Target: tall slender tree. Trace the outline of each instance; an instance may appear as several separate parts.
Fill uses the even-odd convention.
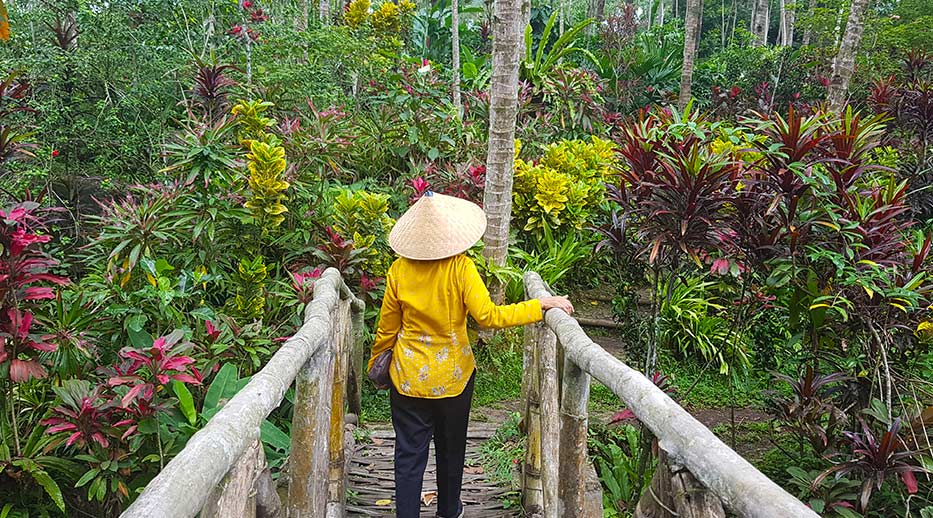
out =
[[[330,0],[319,0],[319,17],[322,23],[327,23],[330,19]]]
[[[453,75],[452,80],[452,100],[458,114],[459,115],[461,111],[460,62],[459,20],[459,0],[451,0],[451,42]]]
[[[752,0],[752,8],[751,25],[750,30],[753,36],[752,41],[753,45],[758,46],[762,46],[768,44],[768,35],[770,23],[770,0]]]
[[[685,33],[683,59],[682,73],[678,106],[682,110],[690,100],[692,95],[692,78],[699,34],[703,10],[703,0],[687,0],[685,18]]]
[[[518,106],[519,76],[519,66],[523,47],[524,21],[522,0],[495,0],[492,33],[492,73],[490,85],[488,150],[486,164],[487,173],[484,195],[484,206],[487,216],[488,224],[484,239],[485,247],[484,254],[488,261],[497,265],[505,265],[508,247],[512,202],[512,192],[515,151],[515,131]],[[494,300],[501,301],[504,297],[504,288],[493,281],[491,290]]]
[[[850,80],[854,72],[856,55],[864,29],[864,14],[869,0],[852,0],[845,29],[837,55],[833,63],[833,72],[828,91],[827,98],[830,110],[837,113],[841,112],[846,103],[847,93]]]
[[[779,44],[782,46],[793,46],[794,35],[795,31],[796,11],[796,4],[791,0],[780,0],[780,11]]]

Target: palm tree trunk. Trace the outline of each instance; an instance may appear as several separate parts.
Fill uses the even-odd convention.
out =
[[[837,113],[841,112],[845,105],[849,83],[855,68],[855,58],[862,35],[864,27],[863,15],[869,0],[852,0],[849,15],[838,53],[833,63],[833,72],[827,96],[830,110]]]
[[[460,53],[459,30],[459,4],[458,0],[451,0],[451,35],[452,57],[452,67],[453,71],[452,84],[452,100],[458,115],[461,114],[460,70]]]
[[[330,19],[330,0],[320,0],[319,9],[319,16],[322,23],[326,24]]]
[[[753,6],[751,26],[751,32],[753,36],[753,45],[758,46],[763,46],[768,44],[768,36],[770,21],[770,0],[753,0]]]
[[[658,0],[658,6],[657,25],[663,26],[665,22],[664,16],[665,18],[665,7],[664,0]]]
[[[678,106],[682,111],[691,99],[692,93],[692,78],[697,47],[697,42],[703,10],[703,4],[702,0],[687,0],[685,18],[685,34],[682,73]]]
[[[515,132],[518,104],[518,89],[519,64],[523,46],[524,22],[522,0],[495,0],[493,22],[492,74],[490,85],[488,151],[486,163],[487,173],[484,195],[484,206],[487,216],[488,224],[484,239],[485,246],[484,255],[492,264],[505,265],[508,247],[511,214],[515,145]],[[504,287],[497,283],[491,283],[490,290],[495,301],[500,302],[504,297]]]
[[[779,44],[782,46],[793,46],[793,42],[795,29],[796,7],[794,6],[788,7],[788,0],[780,0],[780,35]]]

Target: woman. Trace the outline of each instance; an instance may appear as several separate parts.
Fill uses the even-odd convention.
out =
[[[428,192],[398,220],[390,233],[389,244],[399,256],[388,271],[380,319],[369,365],[371,370],[377,357],[391,349],[392,359],[389,366],[391,414],[396,435],[395,456],[396,505],[398,518],[416,518],[420,516],[421,494],[430,441],[433,435],[436,450],[438,518],[463,517],[463,508],[460,497],[469,414],[473,390],[475,362],[467,334],[467,313],[482,327],[499,328],[528,324],[542,320],[544,310],[557,307],[571,314],[574,308],[566,297],[551,297],[498,307],[492,301],[474,263],[463,254],[483,236],[487,224],[482,208],[466,200]]]

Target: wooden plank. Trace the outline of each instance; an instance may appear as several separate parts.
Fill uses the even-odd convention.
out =
[[[346,515],[351,517],[372,516],[394,516],[394,469],[392,458],[394,439],[388,429],[382,428],[371,431],[370,438],[380,434],[379,445],[369,442],[356,446],[353,450],[353,458],[348,460],[350,466],[348,489],[353,498],[345,506]],[[461,498],[471,518],[511,518],[520,516],[520,509],[505,509],[502,501],[514,494],[509,483],[495,483],[487,479],[485,473],[464,473]],[[424,477],[423,491],[436,491],[436,472],[433,443]],[[478,462],[483,443],[487,438],[467,441],[467,458]],[[467,435],[491,437],[495,430],[488,424],[480,423],[477,431],[472,423]],[[423,506],[421,516],[433,518],[436,511],[436,503],[429,506]],[[375,505],[380,500],[390,500],[390,505]]]
[[[559,488],[560,508],[560,515],[567,518],[588,518],[585,514],[587,455],[587,410],[590,386],[590,376],[571,361],[565,358],[563,376],[561,409],[560,450],[560,468],[561,476]]]
[[[540,331],[538,340],[540,393],[541,399],[541,477],[543,497],[543,518],[558,518],[563,515],[559,512],[558,487],[558,479],[560,448],[560,421],[557,358],[557,338],[549,328],[543,327]]]
[[[348,368],[348,357],[352,334],[350,318],[350,307],[348,302],[341,302],[334,317],[334,363],[332,373],[332,391],[330,405],[330,414],[328,448],[329,467],[328,480],[328,502],[337,505],[335,512],[341,514],[346,497],[345,446],[344,436],[345,426],[345,416],[346,384]]]
[[[330,419],[334,373],[334,362],[335,346],[332,326],[328,324],[329,338],[324,349],[303,367],[297,377],[291,432],[291,454],[289,458],[289,473],[287,513],[290,518],[324,518],[328,499],[329,464],[328,441],[331,425]]]
[[[530,514],[540,512],[544,505],[543,484],[541,476],[541,422],[539,374],[539,337],[542,327],[538,324],[525,326],[523,357],[523,371],[522,386],[524,407],[523,418],[524,430],[526,437],[526,449],[522,472],[522,504],[526,513]]]

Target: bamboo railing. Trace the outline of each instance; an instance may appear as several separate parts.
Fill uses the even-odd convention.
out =
[[[636,518],[703,517],[725,517],[724,508],[741,518],[819,518],[816,513],[781,488],[725,444],[643,375],[620,361],[590,339],[574,318],[559,310],[547,311],[545,322],[527,327],[525,333],[523,391],[526,403],[525,424],[528,437],[522,485],[526,513],[547,518],[583,518],[585,489],[587,410],[591,377],[610,388],[658,440],[661,461],[650,486],[644,493],[635,512]],[[524,276],[526,296],[531,299],[545,297],[551,294],[538,274],[531,272]]]
[[[346,481],[344,450],[345,410],[348,402],[351,411],[359,412],[362,347],[360,338],[363,322],[363,302],[352,295],[335,269],[329,269],[315,282],[313,299],[305,308],[304,323],[297,333],[285,342],[269,361],[186,445],[145,488],[138,498],[121,516],[125,518],[186,518],[198,515],[205,518],[250,517],[330,518],[344,516]],[[296,387],[291,434],[291,453],[288,463],[288,497],[286,509],[282,507],[274,487],[259,438],[261,422],[278,406],[293,381]]]

